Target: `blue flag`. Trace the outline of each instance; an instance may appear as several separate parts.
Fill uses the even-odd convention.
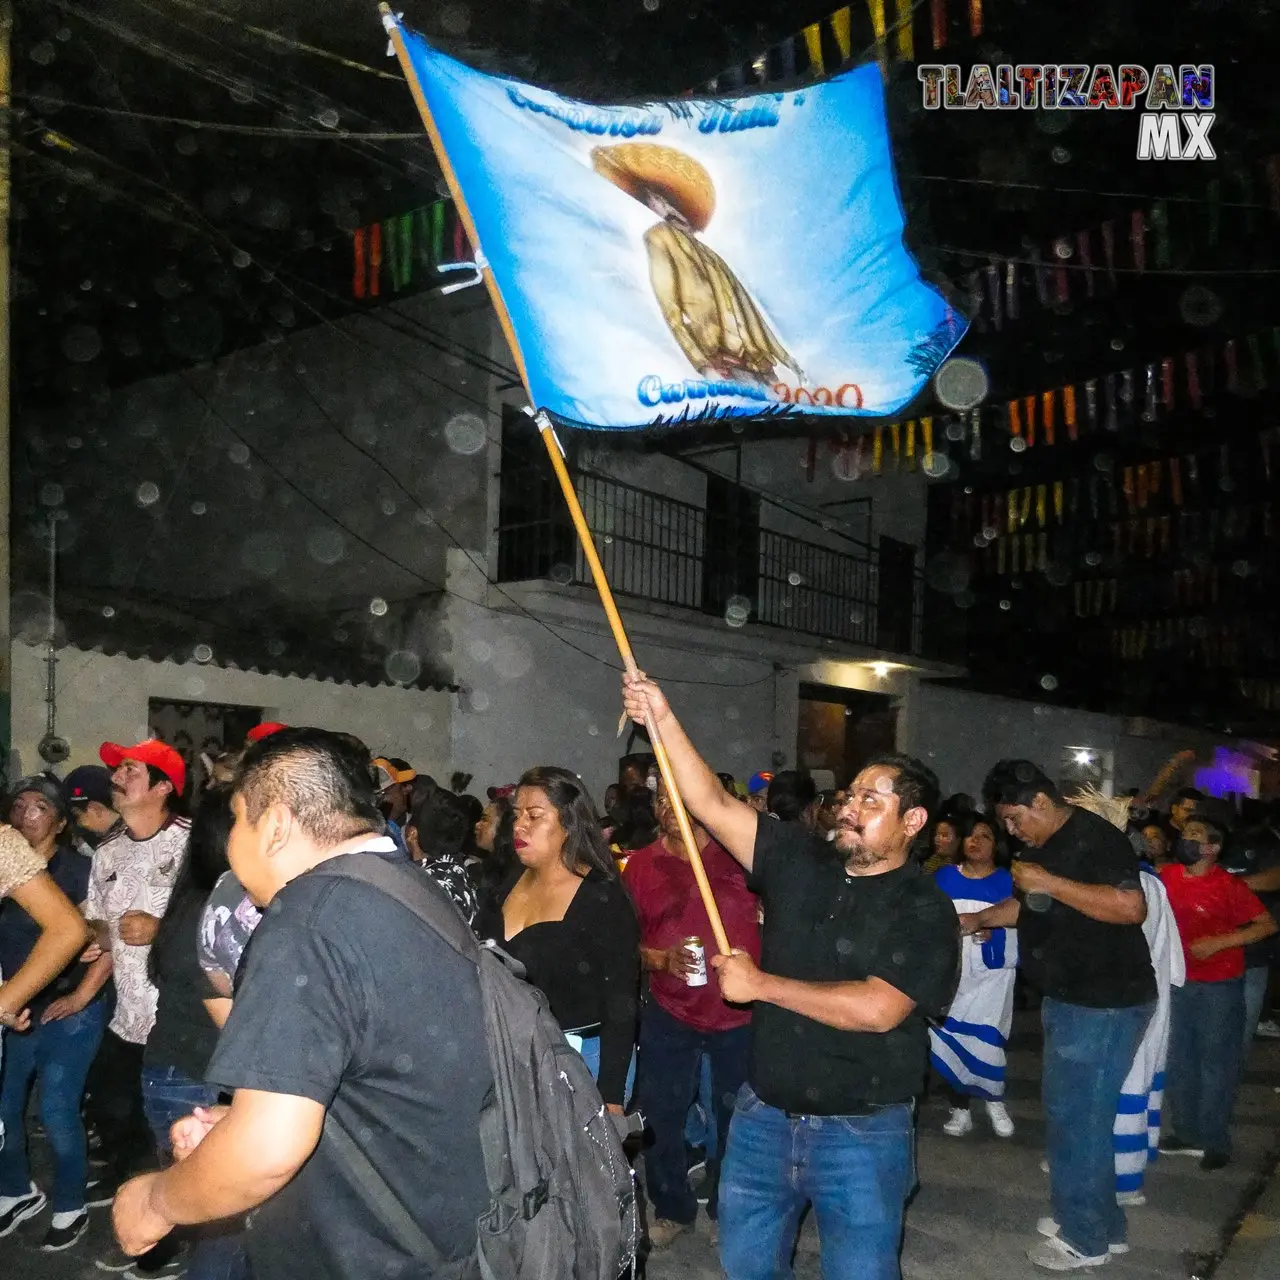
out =
[[[482,74],[438,52],[411,30],[400,28],[423,99],[478,237],[478,261],[489,268],[508,315],[535,406],[576,425],[626,430],[705,417],[749,417],[772,413],[891,415],[912,400],[962,336],[966,322],[923,280],[902,242],[903,214],[895,186],[879,68],[869,64],[807,89],[718,100],[682,100],[644,105],[591,105],[513,80]]]

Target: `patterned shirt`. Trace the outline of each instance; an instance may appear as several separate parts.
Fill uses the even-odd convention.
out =
[[[32,848],[20,832],[8,825],[0,825],[0,899],[3,899],[47,869],[44,861]]]
[[[109,1030],[127,1042],[144,1045],[154,1023],[158,993],[146,974],[150,946],[128,945],[119,936],[120,919],[128,912],[137,911],[162,918],[186,853],[190,824],[186,818],[172,818],[147,840],[137,840],[124,827],[105,840],[93,854],[89,891],[85,906],[86,919],[106,921],[109,929],[117,1005]]]
[[[198,952],[199,963],[206,974],[222,974],[233,983],[245,947],[263,915],[249,897],[233,872],[227,871],[218,880],[207,902],[201,919]]]
[[[473,928],[479,909],[479,900],[475,884],[461,856],[442,855],[430,862],[421,864],[423,872],[434,880],[453,902],[469,926]]]

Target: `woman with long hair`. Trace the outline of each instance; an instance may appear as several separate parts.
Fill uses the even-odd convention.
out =
[[[0,900],[9,895],[0,907],[0,971],[12,976],[0,989],[0,1024],[28,1028],[9,1040],[0,1083],[0,1238],[42,1210],[47,1199],[30,1178],[24,1120],[31,1086],[38,1082],[42,1120],[54,1160],[52,1221],[41,1247],[46,1252],[60,1251],[74,1245],[87,1228],[89,1203],[86,1137],[80,1109],[86,1078],[106,1026],[106,1010],[101,994],[112,969],[109,955],[87,963],[75,959],[88,940],[86,925],[76,908],[87,896],[90,863],[74,846],[69,807],[57,779],[42,774],[17,783],[7,817],[13,826],[0,829]],[[68,935],[57,947],[59,931]]]
[[[149,976],[159,991],[155,1023],[144,1050],[142,1077],[144,1111],[154,1135],[158,1157],[164,1165],[172,1160],[171,1125],[199,1108],[213,1107],[218,1101],[218,1090],[204,1083],[205,1074],[232,1001],[212,983],[200,964],[199,946],[203,913],[212,891],[229,869],[227,846],[233,822],[230,785],[224,782],[206,787],[192,822],[186,858],[148,957]],[[186,1269],[189,1278],[228,1280],[247,1273],[238,1222],[198,1230]],[[152,1262],[161,1263],[174,1247],[166,1241],[156,1248]]]
[[[492,938],[525,966],[529,982],[544,991],[554,1016],[596,1076],[603,1099],[613,1112],[622,1112],[635,1042],[640,968],[638,920],[604,840],[598,816],[582,781],[566,769],[543,766],[527,771],[520,780],[514,803],[514,844],[519,866],[500,888],[494,906],[478,921],[479,936]]]
[[[519,864],[514,845],[514,786],[491,789],[490,798],[474,828],[473,839],[478,858],[469,865],[469,871],[476,886],[482,911],[492,911],[494,896],[507,881]]]
[[[1015,1127],[1004,1104],[1007,1037],[1011,1028],[1017,957],[1016,930],[1001,928],[967,938],[962,945],[962,970],[957,992],[942,1026],[930,1028],[932,1064],[947,1084],[952,1110],[943,1130],[950,1136],[963,1136],[973,1130],[970,1099],[981,1098],[997,1137],[1011,1137]],[[1013,895],[1012,874],[1003,866],[1003,837],[995,821],[978,812],[960,819],[960,860],[935,872],[935,880],[953,901],[958,914],[980,911]]]

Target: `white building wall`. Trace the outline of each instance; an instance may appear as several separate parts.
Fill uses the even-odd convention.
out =
[[[417,768],[447,779],[450,767],[452,693],[349,685],[208,666],[139,660],[64,647],[58,654],[57,731],[72,747],[67,767],[98,762],[97,750],[103,741],[136,742],[148,736],[148,699],[156,698],[263,707],[264,719],[350,732],[361,738],[373,750],[408,758]],[[44,768],[36,748],[46,729],[45,649],[15,643],[12,647],[12,776]]]
[[[1202,761],[1210,760],[1214,747],[1231,745],[1227,738],[1169,725],[1136,724],[1123,718],[991,695],[930,683],[918,683],[909,694],[910,710],[900,732],[900,746],[925,760],[938,774],[945,794],[961,791],[977,797],[988,768],[999,758],[1026,758],[1040,765],[1052,778],[1058,778],[1064,750],[1072,746],[1111,754],[1115,794],[1148,785],[1172,755],[1182,749],[1195,750]],[[1182,784],[1192,782],[1189,773]]]
[[[581,775],[598,804],[608,783],[615,781],[619,756],[649,749],[641,738],[629,747],[629,728],[615,737],[621,706],[619,659],[597,604],[590,623],[539,623],[528,616],[463,601],[460,595],[479,601],[481,586],[455,552],[449,585],[458,593],[448,605],[453,677],[462,688],[452,720],[453,765],[476,776],[473,788],[514,782],[524,770],[538,764],[561,765]],[[776,751],[789,763],[795,753],[797,676],[793,667],[776,670],[769,660],[727,652],[717,654],[697,628],[689,626],[687,640],[656,644],[633,633],[638,662],[664,685],[680,718],[712,767],[743,777],[772,766]]]

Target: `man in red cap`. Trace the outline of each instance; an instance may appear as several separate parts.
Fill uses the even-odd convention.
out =
[[[249,729],[246,735],[246,744],[252,744],[258,742],[267,737],[288,727],[284,724],[279,722],[263,722]]]
[[[122,822],[94,852],[85,912],[103,950],[111,955],[118,1004],[95,1063],[93,1085],[104,1153],[116,1178],[126,1177],[149,1159],[152,1144],[142,1107],[141,1078],[143,1048],[154,1022],[158,992],[147,975],[150,948],[186,853],[190,822],[178,813],[186,781],[186,765],[177,751],[159,740],[151,739],[129,746],[104,742],[99,756],[111,771],[112,803]]]

